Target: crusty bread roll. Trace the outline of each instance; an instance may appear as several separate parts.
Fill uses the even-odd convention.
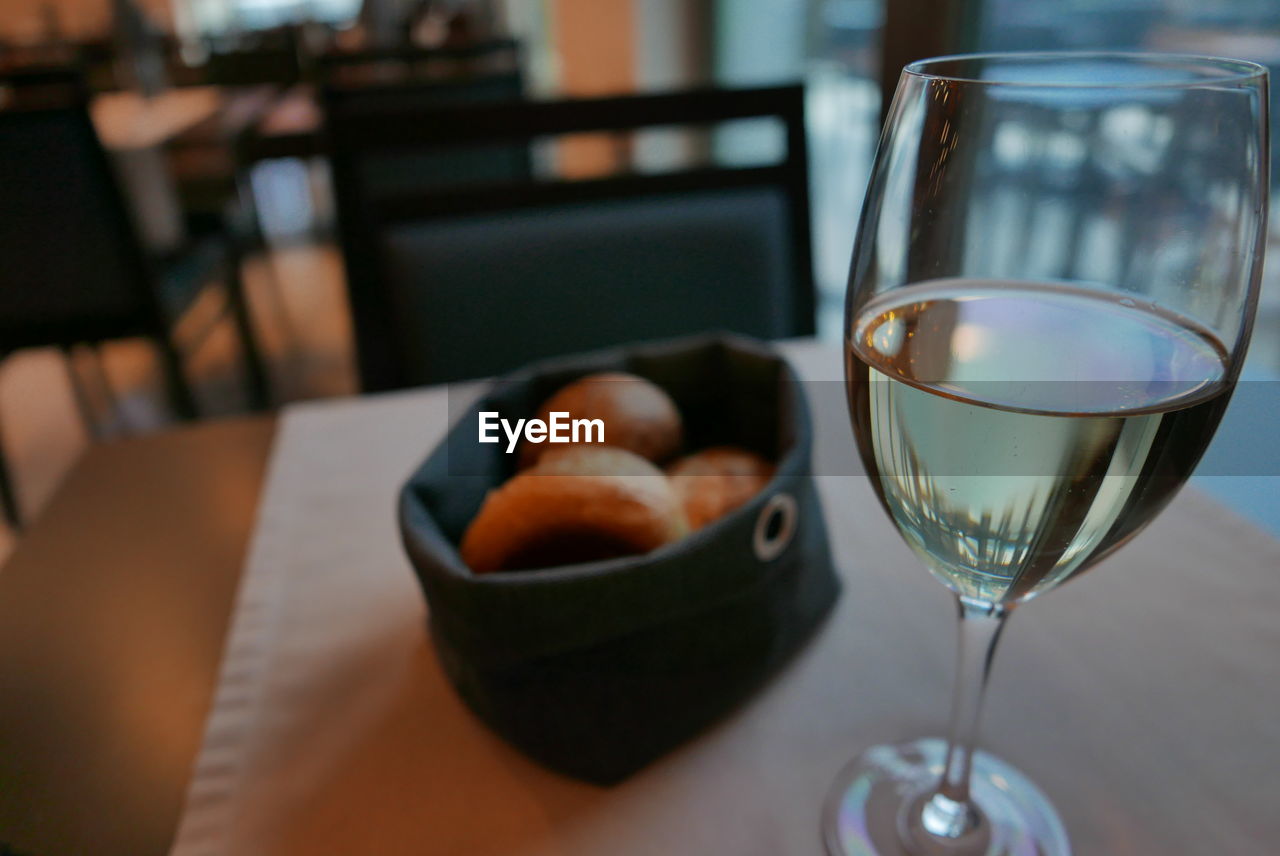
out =
[[[672,464],[667,470],[672,486],[682,505],[691,528],[699,529],[746,503],[769,483],[775,466],[755,453],[740,448],[724,446],[711,448],[682,458]]]
[[[624,449],[593,446],[559,447],[547,451],[536,466],[517,475],[490,493],[464,535],[460,550],[464,562],[475,572],[542,568],[647,552],[685,535],[689,527],[668,479],[651,463]]]
[[[666,392],[648,380],[627,373],[609,372],[586,376],[562,388],[542,405],[537,417],[546,421],[552,411],[568,412],[571,419],[601,419],[604,424],[604,441],[601,445],[625,449],[658,464],[679,452],[683,433],[681,416],[674,402]],[[519,464],[522,469],[535,465],[551,449],[564,448],[564,444],[532,443],[525,440],[519,451]]]

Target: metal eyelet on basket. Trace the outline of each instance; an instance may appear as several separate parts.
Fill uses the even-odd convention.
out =
[[[778,493],[771,497],[761,510],[755,524],[752,543],[755,555],[762,563],[774,560],[787,548],[794,536],[798,520],[798,506],[794,497],[786,493]]]

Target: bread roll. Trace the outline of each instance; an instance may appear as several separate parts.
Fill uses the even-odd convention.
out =
[[[598,419],[604,422],[604,441],[600,445],[625,449],[658,464],[679,452],[683,433],[681,416],[674,402],[666,392],[648,380],[627,373],[609,372],[586,376],[564,387],[544,402],[537,417],[546,421],[552,411],[568,412],[571,419]],[[519,464],[522,469],[535,465],[549,450],[566,447],[562,444],[532,443],[525,440],[519,450]]]
[[[726,446],[713,448],[679,459],[668,468],[667,473],[692,529],[699,529],[746,503],[768,484],[774,472],[774,465],[755,453],[739,448]]]
[[[475,573],[548,567],[643,553],[684,536],[689,527],[669,481],[653,464],[624,449],[586,446],[560,447],[547,451],[535,467],[520,473],[490,493],[466,532],[460,548],[463,560]]]

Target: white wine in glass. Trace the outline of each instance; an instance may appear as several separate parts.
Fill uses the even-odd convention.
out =
[[[1230,399],[1249,338],[1261,267],[1267,203],[1266,71],[1252,63],[1196,57],[1112,54],[1012,54],[944,57],[905,68],[879,150],[854,252],[846,313],[846,379],[855,438],[878,496],[902,536],[928,569],[955,593],[962,623],[950,737],[868,749],[843,771],[825,809],[825,839],[832,854],[1069,854],[1067,834],[1048,800],[1018,770],[974,748],[983,692],[1004,621],[1016,606],[1067,581],[1131,539],[1166,505],[1200,460]]]

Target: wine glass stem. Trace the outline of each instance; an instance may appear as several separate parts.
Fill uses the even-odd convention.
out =
[[[980,816],[970,797],[970,773],[984,697],[999,639],[1010,609],[998,605],[957,597],[959,612],[956,677],[945,767],[936,792],[923,804],[921,822],[930,834],[945,838],[959,838],[978,825]]]

